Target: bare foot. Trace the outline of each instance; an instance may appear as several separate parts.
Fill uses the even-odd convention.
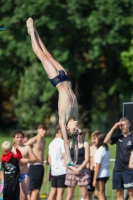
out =
[[[33,31],[34,33],[34,23],[32,18],[31,17],[27,19],[29,20],[26,21],[27,30],[30,35]]]

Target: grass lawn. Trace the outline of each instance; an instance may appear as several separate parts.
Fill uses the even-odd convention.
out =
[[[114,199],[116,199],[116,192],[114,191],[112,191],[112,174],[114,163],[115,162],[111,162],[110,165],[110,171],[111,175],[110,178],[107,183],[106,190],[107,199],[109,200]],[[50,189],[50,185],[51,187],[49,180],[48,182],[49,172],[49,166],[47,165],[45,165],[45,174],[43,183],[40,193],[43,194],[49,194]],[[49,136],[46,136],[46,140],[45,157],[46,160],[48,152],[48,147],[49,143],[53,140],[53,137]],[[11,136],[6,136],[2,135],[0,138],[0,156],[1,154],[1,145],[3,141],[7,140],[13,142],[13,140]],[[75,190],[75,192],[73,200],[79,200],[80,195],[80,191],[78,185]],[[111,153],[111,157],[112,159],[115,158],[115,149],[116,151],[115,145],[109,145],[109,148]],[[65,199],[66,199],[66,195],[67,191],[65,191],[64,198]],[[43,199],[45,199],[44,197]]]

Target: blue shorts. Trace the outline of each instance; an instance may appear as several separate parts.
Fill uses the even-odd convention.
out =
[[[122,189],[127,189],[127,190],[131,188],[133,188],[133,170],[127,170],[123,171],[113,171],[113,189],[119,190]]]

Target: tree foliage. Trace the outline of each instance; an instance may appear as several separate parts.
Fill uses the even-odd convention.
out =
[[[0,92],[1,100],[1,104],[0,112],[3,113],[9,114],[9,108],[5,107],[5,100],[10,106],[10,116],[17,116],[22,127],[28,126],[30,127],[39,122],[39,120],[44,120],[49,116],[51,112],[57,111],[57,107],[53,106],[53,102],[58,100],[54,89],[47,83],[43,91],[44,81],[48,81],[48,79],[40,66],[41,64],[32,51],[31,46],[30,38],[27,32],[25,24],[27,18],[31,16],[33,18],[38,31],[43,41],[50,52],[64,67],[68,73],[72,81],[74,91],[78,99],[79,107],[79,116],[83,126],[89,127],[92,126],[91,121],[95,124],[104,121],[110,126],[119,119],[121,108],[121,103],[126,100],[127,96],[132,93],[132,84],[130,81],[130,70],[127,74],[127,68],[122,66],[120,56],[122,52],[128,50],[132,36],[132,26],[131,22],[132,18],[133,0],[98,0],[90,1],[86,0],[82,1],[76,0],[61,1],[61,0],[52,1],[48,0],[46,1],[40,0],[36,1],[32,0],[25,1],[15,0],[14,1],[8,0],[7,1],[1,0],[0,3],[1,11],[0,15],[1,19],[1,25],[6,26],[6,31],[0,32],[1,41],[0,46],[0,58],[1,66],[0,70],[1,76],[0,80],[1,86]],[[42,96],[46,98],[40,99],[40,91]],[[35,91],[29,88],[35,86]],[[14,114],[14,99],[16,99]],[[39,75],[40,84],[38,84],[38,77]],[[46,96],[49,96],[47,102]],[[26,113],[25,118],[23,114]]]
[[[15,102],[15,106],[16,108],[15,110],[19,120],[20,124],[21,127],[26,129],[27,127],[30,129],[37,127],[37,126],[40,122],[44,122],[44,119],[48,118],[50,115],[51,110],[50,105],[50,100],[53,95],[55,91],[55,90],[51,85],[47,78],[46,72],[42,71],[42,66],[40,66],[36,63],[30,67],[26,69],[25,70],[24,76],[21,77],[21,83],[18,92],[18,96]]]
[[[131,43],[129,49],[127,51],[123,51],[121,54],[121,59],[124,67],[126,67],[129,75],[131,76],[131,80],[133,83],[133,40],[132,38]]]

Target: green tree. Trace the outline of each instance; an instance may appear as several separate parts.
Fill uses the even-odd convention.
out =
[[[46,73],[42,70],[42,66],[41,66],[36,63],[30,67],[26,69],[25,70],[24,76],[21,77],[21,82],[20,86],[18,90],[18,96],[16,100],[15,101],[15,105],[16,109],[15,110],[19,120],[20,126],[25,129],[32,129],[36,127],[40,122],[44,122],[44,119],[47,119],[50,115],[51,111],[50,104],[51,106],[51,102],[50,100],[53,95],[55,91],[54,87],[52,87],[49,81],[48,81]]]
[[[11,96],[15,97],[20,83],[20,77],[27,74],[23,72],[34,64],[40,62],[35,56],[32,51],[29,37],[26,31],[25,21],[30,15],[35,20],[35,24],[40,35],[43,41],[50,52],[64,67],[68,73],[72,81],[73,89],[78,99],[79,105],[79,116],[83,126],[90,127],[92,118],[95,124],[107,118],[108,124],[110,126],[117,121],[120,115],[121,107],[121,102],[126,100],[128,94],[131,94],[132,90],[132,85],[126,68],[122,67],[121,63],[120,54],[129,47],[129,43],[131,39],[131,31],[132,27],[130,22],[132,14],[133,6],[132,0],[96,0],[92,1],[84,0],[85,1],[74,0],[63,2],[61,0],[51,1],[49,0],[45,1],[41,0],[37,1],[31,0],[24,2],[17,0],[12,1],[8,0],[5,5],[5,0],[1,0],[0,4],[1,10],[0,16],[1,18],[1,24],[6,26],[6,31],[1,32],[0,59],[1,65],[5,66],[0,69],[2,76],[1,84],[3,89],[5,82],[7,88],[10,92],[7,98],[8,103]],[[50,102],[57,101],[56,95],[51,95]],[[52,106],[50,110],[54,111],[58,109]],[[18,95],[17,100],[21,101],[21,95]],[[25,100],[25,104],[29,104],[29,100],[26,102]],[[30,91],[27,95],[31,95]],[[43,82],[43,76],[42,78],[41,83]],[[3,92],[1,94],[3,97]],[[16,111],[17,114],[17,106]]]
[[[132,38],[129,49],[127,51],[123,51],[121,54],[121,59],[124,67],[127,68],[128,73],[130,76],[131,81],[133,82],[133,40]]]

